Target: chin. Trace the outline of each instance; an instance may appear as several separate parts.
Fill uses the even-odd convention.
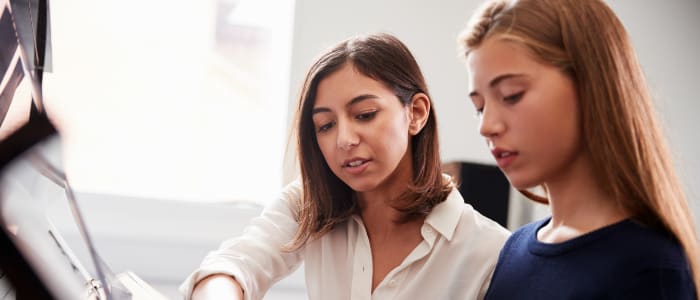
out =
[[[358,192],[365,192],[370,191],[376,189],[378,185],[376,181],[371,179],[372,178],[354,178],[350,180],[345,180],[341,179],[344,183],[348,185],[353,191]]]
[[[358,192],[365,192],[373,190],[376,186],[369,183],[364,182],[360,183],[359,182],[355,182],[353,183],[346,183],[353,191]]]
[[[542,181],[532,177],[522,176],[522,174],[509,174],[505,173],[506,176],[511,185],[515,188],[519,190],[523,190],[533,188],[541,185]]]

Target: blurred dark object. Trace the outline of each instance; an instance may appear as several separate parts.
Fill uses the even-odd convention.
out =
[[[23,77],[31,79],[32,89],[32,108],[28,123],[2,141],[0,145],[0,169],[4,169],[7,164],[26,150],[56,131],[43,114],[38,112],[44,108],[41,93],[41,82],[47,55],[47,49],[49,32],[48,21],[48,0],[7,0],[0,7],[0,75],[0,82],[7,76],[4,86],[0,86],[0,123],[1,125],[14,97],[14,92]],[[2,280],[8,279],[12,285],[17,299],[49,299],[53,298],[44,284],[38,277],[25,258],[18,250],[10,239],[5,227],[0,232],[0,269],[3,274]]]
[[[20,70],[24,72],[23,76],[31,80],[32,97],[34,104],[39,111],[43,111],[42,81],[44,71],[49,71],[51,58],[50,26],[48,0],[7,0],[0,7],[0,66],[0,80],[7,76],[13,77],[10,83],[0,87],[0,91],[3,95],[0,105],[0,112],[3,112],[0,121],[4,118],[4,114],[12,101],[13,93],[19,82],[13,74]]]
[[[450,162],[443,165],[444,170],[447,174],[451,175],[458,185],[458,189],[466,202],[471,205],[482,214],[497,222],[507,229],[510,189],[509,181],[497,166],[487,165],[468,162]]]
[[[8,234],[5,227],[0,230],[0,247],[2,254],[0,257],[0,269],[12,285],[17,299],[52,299],[54,298],[47,287],[24,256],[13,242]],[[31,148],[51,135],[56,133],[55,129],[44,115],[38,113],[26,124],[0,143],[0,170],[2,170],[27,150]]]

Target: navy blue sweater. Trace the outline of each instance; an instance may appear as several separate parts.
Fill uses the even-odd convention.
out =
[[[678,242],[667,234],[643,226],[632,220],[622,221],[562,243],[550,244],[539,242],[536,237],[537,231],[549,222],[548,218],[527,225],[519,229],[509,238],[501,252],[492,280],[485,299],[651,299],[696,299],[694,285],[686,258]]]

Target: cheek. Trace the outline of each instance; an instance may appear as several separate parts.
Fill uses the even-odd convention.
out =
[[[528,134],[536,139],[528,142],[535,144],[539,149],[538,151],[546,161],[553,164],[568,163],[577,152],[580,147],[580,128],[578,116],[574,107],[567,105],[562,109],[549,111],[536,117],[531,118],[532,129]]]
[[[579,123],[578,116],[572,114],[568,119],[561,121],[562,126],[559,128],[560,132],[559,134],[561,138],[561,151],[565,153],[565,155],[570,156],[576,154],[580,148],[581,142],[580,126]]]
[[[581,142],[581,131],[580,114],[578,106],[578,101],[574,87],[572,82],[567,79],[562,79],[561,84],[557,85],[559,88],[554,95],[556,95],[556,101],[551,105],[552,109],[552,122],[558,124],[559,137],[561,140],[562,147],[574,148],[578,148]]]
[[[580,130],[581,132],[580,118],[575,97],[565,92],[562,96],[557,110],[552,113],[552,123],[559,124],[554,128],[556,128],[562,147],[573,148],[578,148],[580,141]]]
[[[335,144],[334,143],[330,137],[326,135],[320,135],[322,136],[317,136],[317,143],[320,150],[325,160],[332,169],[335,165],[332,163],[332,157]]]
[[[409,139],[408,128],[408,122],[403,118],[397,118],[377,130],[373,131],[378,137],[374,139],[379,142],[378,147],[382,148],[386,152],[392,154],[392,157],[397,157],[399,160],[406,151]]]

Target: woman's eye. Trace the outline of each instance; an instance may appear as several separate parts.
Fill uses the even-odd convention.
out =
[[[524,91],[518,93],[503,97],[503,100],[507,102],[516,102],[521,99],[525,92]]]
[[[325,132],[329,130],[333,127],[335,122],[328,122],[330,123],[326,123],[318,127],[317,131],[320,133],[321,133]]]
[[[483,113],[484,107],[484,101],[481,97],[477,97],[473,96],[470,95],[470,100],[469,102],[471,103],[475,110],[475,115],[476,117],[480,117]]]
[[[377,111],[372,111],[370,112],[362,113],[356,116],[356,119],[361,120],[369,120],[373,118],[376,115]]]

